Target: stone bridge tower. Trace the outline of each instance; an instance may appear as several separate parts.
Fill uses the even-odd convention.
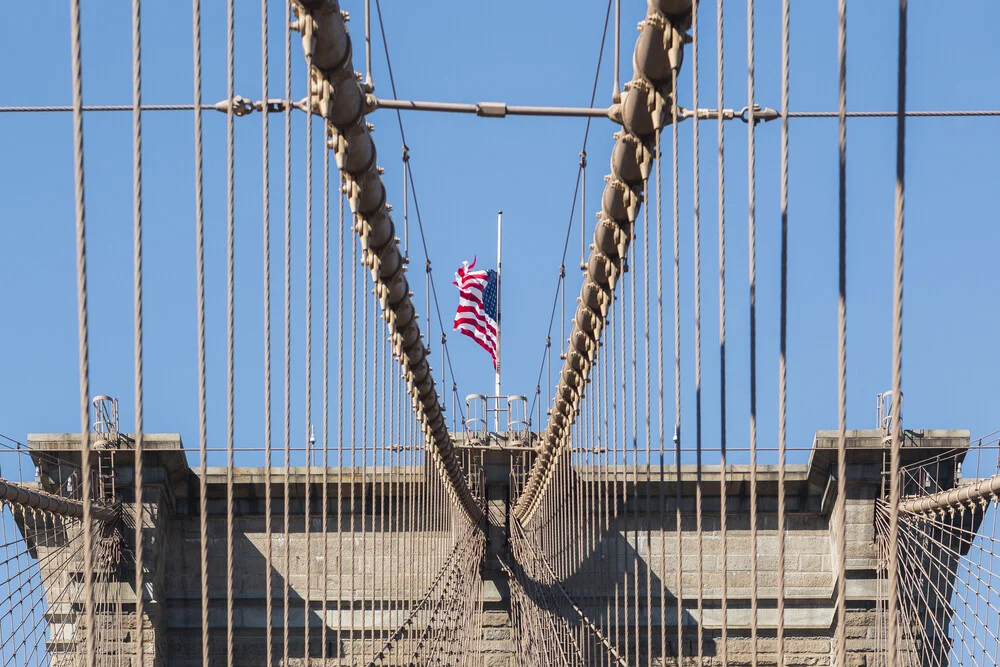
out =
[[[606,531],[591,541],[562,585],[591,619],[617,618],[619,641],[626,636],[633,662],[644,664],[647,650],[676,664],[676,623],[684,625],[684,656],[695,654],[695,629],[702,626],[706,664],[717,664],[721,627],[726,622],[730,665],[750,665],[751,597],[748,466],[703,467],[704,510],[702,576],[703,612],[697,615],[697,535],[694,529],[694,468],[624,469],[626,493]],[[178,435],[145,435],[145,645],[144,667],[193,667],[201,665],[199,469],[192,467]],[[807,463],[786,466],[785,654],[789,665],[828,665],[836,622],[833,566],[839,530],[830,513],[836,498],[836,431],[817,431]],[[318,598],[323,576],[337,578],[332,567],[323,567],[319,545],[320,503],[312,502],[311,537],[305,534],[304,494],[319,495],[320,475],[313,472],[308,489],[303,468],[288,470],[290,495],[284,499],[284,469],[271,469],[274,503],[272,549],[276,555],[271,574],[274,594],[280,596],[286,582],[294,602],[289,614],[290,654],[303,656],[304,626],[328,628],[327,666],[345,665],[353,641],[356,654],[374,649],[370,632],[398,627],[399,616],[379,608],[349,610],[357,582],[327,580],[327,589],[343,595],[338,619],[331,610],[322,618]],[[466,441],[462,457],[469,473],[483,475],[482,491],[488,510],[488,553],[482,565],[483,631],[480,646],[485,666],[525,664],[516,653],[512,613],[539,591],[510,580],[510,508],[532,454],[529,447],[510,451]],[[847,467],[847,639],[851,665],[867,666],[881,621],[878,610],[885,598],[885,573],[876,551],[876,503],[884,496],[885,451],[882,431],[849,431]],[[263,665],[265,626],[271,622],[277,642],[284,634],[281,600],[275,598],[270,621],[265,613],[264,468],[238,468],[233,471],[235,495],[235,618],[238,667]],[[758,665],[774,664],[778,564],[776,553],[776,467],[758,468]],[[65,642],[79,641],[86,631],[78,609],[64,603],[82,580],[82,563],[72,558],[46,558],[60,549],[58,540],[39,541],[37,524],[23,518],[18,525],[44,565],[49,625],[70,629],[60,634]],[[225,657],[225,468],[207,469],[210,651],[216,660]],[[79,435],[30,435],[28,443],[38,465],[41,488],[54,485],[78,459]],[[968,446],[968,431],[908,431],[903,463],[913,463]],[[126,613],[135,606],[134,567],[124,555],[106,575]],[[125,506],[133,500],[133,456],[125,444],[114,458],[114,486]],[[338,535],[332,525],[329,534],[343,563],[360,560],[361,545],[347,529]],[[616,613],[606,601],[642,582],[636,613]],[[361,470],[340,468],[342,501],[361,494]],[[723,573],[720,559],[719,510],[728,512],[727,567]],[[581,483],[593,487],[606,482],[596,470],[578,469]],[[681,490],[681,558],[677,559],[676,486]],[[940,483],[955,485],[957,470],[933,470]],[[677,619],[675,589],[679,566],[683,616]],[[286,501],[291,518],[287,536],[279,525]],[[314,604],[307,620],[302,603],[308,586]],[[401,469],[417,485],[423,477],[422,469]],[[724,505],[717,493],[722,474],[729,484]],[[319,631],[313,631],[310,652],[319,656]],[[720,616],[722,592],[728,597],[728,620]],[[389,601],[397,592],[382,588],[376,596]],[[123,553],[128,553],[130,530],[122,530]],[[117,639],[129,643],[131,622]],[[370,482],[385,473],[369,468]],[[306,559],[313,559],[308,581],[305,575]],[[368,499],[371,512],[385,505]],[[647,576],[654,595],[644,596]]]

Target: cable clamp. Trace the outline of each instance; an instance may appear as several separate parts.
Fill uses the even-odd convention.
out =
[[[480,117],[493,118],[504,118],[507,114],[507,105],[502,102],[480,102],[476,104],[476,115]]]
[[[259,100],[253,103],[253,109],[259,112],[274,113],[284,112],[287,108],[286,100],[278,98],[270,98],[266,100]]]
[[[223,100],[213,105],[213,108],[223,113],[228,113],[230,110],[235,115],[240,117],[248,115],[254,111],[254,103],[246,98],[237,95],[231,99]]]
[[[750,123],[750,114],[752,109],[754,125],[757,126],[761,121],[768,122],[774,120],[780,117],[780,113],[776,110],[764,107],[760,107],[757,103],[750,107],[744,107],[738,114],[739,119],[746,123]]]

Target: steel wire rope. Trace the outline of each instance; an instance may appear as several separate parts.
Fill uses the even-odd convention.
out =
[[[748,0],[747,11],[748,106],[750,111],[747,133],[748,147],[748,257],[749,309],[749,390],[750,508],[750,594],[751,644],[757,646],[759,625],[758,521],[757,419],[756,372],[756,251],[755,133],[756,125],[754,114],[755,82],[755,51],[754,0]],[[757,667],[759,657],[755,650],[751,657],[751,667]]]
[[[665,426],[664,413],[664,381],[663,364],[664,360],[663,335],[662,238],[662,200],[661,167],[662,160],[661,145],[661,132],[657,131],[654,136],[656,204],[656,308],[657,328],[657,393],[659,405],[656,410],[660,477],[658,486],[659,496],[659,506],[661,515],[666,515],[666,505],[663,489],[665,480],[664,457],[664,430]],[[666,568],[666,527],[660,529],[660,594],[661,614],[660,633],[661,663],[666,664],[666,623],[662,621],[663,610],[666,599],[666,582],[665,578]]]
[[[15,644],[17,634],[8,633],[0,642],[0,658],[6,657],[4,667],[17,657],[19,650],[24,656],[29,642],[34,637],[43,623],[47,623],[46,615],[42,615],[28,631],[24,632],[25,618],[34,620],[35,609],[44,599],[38,592],[42,590],[50,579],[62,572],[62,566],[48,567],[47,562],[63,557],[63,567],[70,558],[74,558],[84,549],[82,532],[77,532],[60,550],[41,557],[33,563],[38,572],[37,581],[32,569],[25,561],[28,548],[25,536],[16,536],[12,541],[7,534],[9,521],[5,520],[6,511],[10,513],[11,521],[17,523],[17,514],[21,514],[21,524],[28,525],[26,508],[7,501],[0,501],[0,552],[6,556],[0,563],[3,567],[6,575],[5,581],[6,596],[0,603],[0,626],[13,627],[17,619],[21,619],[21,644]],[[37,603],[31,606],[31,616],[20,610],[30,599],[38,599]],[[77,541],[81,543],[69,556],[65,556],[66,550]],[[56,595],[60,598],[72,582],[67,581]],[[73,603],[79,608],[79,596],[83,589],[77,588]],[[59,641],[62,632],[60,628],[50,640]],[[32,524],[36,524],[38,511],[32,509]],[[11,574],[11,562],[15,563],[15,574]],[[43,537],[38,543],[47,543],[44,530]],[[50,515],[46,512],[41,512],[43,517]],[[53,520],[53,535],[56,530]],[[12,589],[12,581],[17,585]],[[43,574],[49,568],[49,574]],[[16,549],[16,553],[8,555]],[[37,643],[33,653],[37,650]]]
[[[692,118],[693,167],[692,171],[693,189],[693,293],[695,410],[696,472],[695,507],[697,554],[697,614],[699,619],[703,618],[704,598],[703,494],[702,465],[702,383],[701,330],[701,278],[700,157],[699,120],[696,113]],[[691,34],[692,106],[698,109],[699,85],[698,54],[699,50],[698,25],[698,3],[694,2],[691,9],[692,23]],[[696,653],[699,664],[703,662],[703,643],[704,633],[703,624],[698,622],[696,632]]]
[[[25,542],[25,551],[5,560],[3,564],[6,572],[7,601],[12,600],[15,593],[20,593],[17,602],[9,605],[7,610],[0,618],[2,624],[7,617],[13,625],[16,616],[22,620],[33,617],[20,610],[25,604],[25,600],[33,598],[38,594],[41,599],[40,591],[47,590],[47,585],[54,577],[58,577],[69,562],[83,552],[86,545],[81,531],[62,548],[61,553],[55,552],[36,561],[38,571],[37,584],[34,575],[23,564],[16,569],[16,578],[10,576],[11,559],[22,564],[22,556],[28,551]],[[19,650],[26,650],[28,638],[33,637],[46,619],[43,615],[27,632],[22,634],[22,640],[4,663],[5,667],[15,658]],[[17,522],[16,513],[21,513],[21,522],[27,522],[27,511],[23,506],[16,510],[14,503],[4,502],[0,506],[6,505],[11,513],[11,517]],[[12,542],[7,541],[6,531],[7,527],[6,522],[0,522],[3,528],[4,548],[25,541],[23,537]],[[66,590],[74,583],[68,579],[51,599],[61,599]],[[71,602],[76,608],[80,607],[80,595],[85,591],[78,589],[75,596]],[[78,540],[82,543],[72,552],[65,556],[65,550]],[[62,557],[61,565],[48,566],[47,561],[57,560]],[[37,520],[38,510],[30,508],[32,519]],[[17,580],[16,587],[11,591],[11,579]],[[44,574],[44,569],[50,569],[49,575]],[[56,641],[63,630],[57,631]]]
[[[344,563],[343,551],[344,511],[343,488],[344,450],[343,444],[344,428],[344,322],[346,318],[341,315],[337,320],[338,327],[337,340],[338,345],[337,356],[338,375],[337,380],[337,595],[336,612],[337,624],[336,645],[338,658],[342,654],[343,632],[343,616],[342,612],[344,579],[343,569]],[[345,270],[344,254],[345,234],[349,233],[344,224],[345,179],[342,171],[338,171],[338,245],[337,312],[342,313],[344,304]]]
[[[351,277],[350,285],[351,295],[350,351],[351,367],[350,392],[350,438],[351,442],[350,453],[351,472],[350,489],[350,513],[351,531],[354,532],[355,517],[357,513],[357,493],[354,488],[357,475],[357,377],[358,373],[357,334],[357,302],[359,265],[358,258],[358,235],[352,233]],[[355,657],[355,623],[357,560],[352,539],[351,548],[350,621],[349,664],[353,665]],[[352,213],[352,219],[357,225],[357,216]]]
[[[607,416],[609,412],[607,395],[608,373],[607,364],[599,363],[599,355],[594,365],[596,391],[597,395],[597,432],[603,456],[600,460],[601,468],[599,472],[600,498],[603,509],[603,524],[598,527],[600,538],[604,538],[609,532],[610,528],[610,466],[611,448],[609,444]],[[601,560],[602,566],[601,570],[602,588],[605,592],[609,587],[611,565],[606,553]],[[605,633],[610,639],[612,635],[610,602],[605,595],[606,601],[604,617],[605,623]]]
[[[313,113],[307,113],[305,121],[305,180],[304,227],[305,256],[304,279],[305,283],[304,322],[305,335],[304,366],[304,430],[305,436],[303,534],[305,557],[305,582],[303,601],[303,660],[308,664],[310,657],[311,555],[311,467],[313,462],[312,393],[312,319],[313,303],[312,298],[313,276]],[[312,45],[314,22],[304,17],[302,31],[306,65],[305,69],[306,89],[311,91],[311,75],[313,58]],[[327,151],[324,144],[324,156]]]
[[[283,434],[284,456],[283,504],[284,568],[286,573],[291,571],[290,517],[291,429],[291,273],[291,105],[291,30],[285,30],[284,93],[286,104],[284,115],[284,191],[283,248],[284,252],[283,273],[283,349]],[[290,615],[289,600],[290,586],[289,577],[284,576],[282,590],[282,664],[289,664]],[[284,17],[291,16],[291,0],[284,0]]]
[[[930,109],[904,111],[904,115],[909,118],[919,118],[1000,117],[1000,109]],[[190,111],[194,110],[207,111],[212,110],[226,112],[218,105],[223,104],[231,104],[233,100],[224,100],[217,104],[145,104],[140,107],[141,111]],[[74,108],[70,105],[0,105],[0,113],[71,113]],[[898,111],[866,110],[847,111],[847,117],[856,118],[896,118]],[[84,113],[97,112],[133,112],[136,105],[85,105],[81,108]],[[824,118],[839,118],[839,111],[797,111],[787,113],[789,118],[811,119]],[[781,112],[774,112],[773,116],[761,120],[773,120],[781,117]],[[689,118],[691,110],[683,110],[682,120]],[[301,111],[299,102],[292,102],[292,108]],[[738,115],[736,117],[722,120],[746,120]],[[418,108],[423,111],[431,110],[442,111],[442,109],[430,109]],[[516,107],[510,106],[507,113],[514,114],[511,110]],[[526,107],[538,109],[547,109],[550,107]]]
[[[271,336],[270,188],[269,113],[261,113],[262,147],[262,237],[263,291],[264,381],[264,408],[265,508],[264,512],[265,546],[265,658],[267,666],[273,664],[273,583],[272,566],[273,554],[272,521],[273,503],[272,480],[272,437]],[[261,0],[261,85],[263,99],[269,99],[269,76],[268,0]]]
[[[322,425],[323,453],[321,526],[323,551],[322,592],[321,659],[325,665],[327,659],[329,574],[329,404],[330,307],[330,156],[324,129],[323,140],[323,298],[322,404],[323,408]],[[338,460],[338,471],[342,463]],[[342,372],[338,366],[338,375]]]
[[[142,81],[141,56],[141,0],[132,0],[133,97],[133,233],[134,387],[135,433],[134,455],[135,575],[135,652],[141,661],[144,654],[144,634],[143,630],[144,596],[143,482],[143,319],[142,242],[142,155],[141,86]]]
[[[200,457],[199,502],[201,614],[201,650],[203,667],[210,667],[209,647],[209,603],[207,546],[208,542],[207,513],[207,399],[205,289],[204,250],[204,207],[202,118],[199,111],[194,112],[195,204],[196,232],[197,312],[198,363],[199,442]],[[201,52],[201,0],[193,0],[193,74],[195,103],[201,99],[202,81]]]
[[[361,421],[361,581],[361,624],[362,654],[366,650],[365,643],[368,630],[366,610],[369,578],[368,573],[368,532],[367,528],[368,514],[367,508],[369,491],[367,454],[368,444],[368,406],[374,404],[369,402],[369,335],[369,301],[366,286],[366,277],[362,275],[360,287],[360,297],[362,302],[361,331],[362,362],[361,367],[361,396],[362,400]],[[362,248],[362,261],[366,253]]]
[[[787,111],[789,107],[790,83],[790,0],[782,0],[782,13],[781,104],[782,112],[780,147],[780,210],[781,214],[780,253],[779,358],[778,437],[777,544],[778,571],[776,612],[777,616],[777,664],[785,664],[785,562],[786,546],[785,509],[787,413],[787,318],[788,224],[789,142]],[[843,658],[838,664],[844,665]],[[841,622],[837,628],[844,627]]]
[[[838,0],[838,429],[837,452],[837,500],[835,511],[840,528],[837,537],[839,547],[835,567],[837,628],[835,632],[836,652],[839,665],[846,664],[846,551],[847,537],[846,514],[846,469],[847,349],[847,237],[846,166],[847,162],[846,105],[846,75],[847,69],[846,38],[846,0]]]
[[[612,480],[611,484],[613,519],[617,521],[619,514],[619,494],[617,481],[618,473],[619,440],[618,417],[619,391],[618,376],[619,363],[616,357],[619,328],[624,325],[623,307],[624,293],[620,296],[614,297],[610,308],[609,345],[607,360],[611,367],[610,380],[610,399],[611,403],[610,420],[608,427],[612,449],[610,460]],[[614,554],[613,575],[614,597],[614,635],[616,644],[618,644],[621,627],[619,616],[623,606],[620,602],[619,578],[621,550],[616,542]],[[613,309],[616,301],[619,307],[617,320]],[[625,658],[627,662],[627,641],[626,643]],[[624,604],[627,613],[627,596]],[[622,356],[622,365],[624,365],[624,350]],[[624,292],[624,279],[621,286]],[[624,487],[621,494],[624,495]]]
[[[32,597],[39,591],[48,590],[45,585],[55,577],[59,577],[67,563],[75,559],[82,552],[85,546],[82,533],[74,537],[61,549],[61,553],[55,552],[36,561],[39,573],[38,582],[33,584],[31,576],[21,582],[22,577],[29,574],[27,568],[17,568],[17,587],[11,592],[11,581],[10,570],[11,558],[7,558],[3,562],[7,575],[6,583],[7,589],[7,601],[13,600],[13,593],[20,591],[27,586],[32,586],[16,603],[9,606],[0,619],[9,617],[13,620],[15,609],[23,605],[24,599]],[[73,581],[66,581],[51,599],[61,599],[64,592],[72,585]],[[48,566],[47,562],[58,560],[61,556],[63,560],[63,566]],[[66,550],[79,539],[81,543],[75,550],[66,555]],[[84,591],[78,590],[72,603],[79,605],[79,596]],[[4,501],[14,518],[14,504]],[[23,518],[26,512],[23,506],[20,510]],[[42,574],[45,569],[50,569],[49,575]],[[18,554],[12,558],[19,560],[22,555]],[[6,542],[5,546],[9,546],[12,542]],[[6,523],[2,527],[6,532]],[[4,539],[7,539],[4,531]]]
[[[588,117],[585,125],[585,129],[581,152],[581,160],[577,174],[577,178],[564,244],[560,266],[564,267],[576,210],[577,198],[581,193],[581,183],[586,171],[586,150],[592,118]],[[608,28],[610,24],[611,11],[614,0],[608,0],[606,12],[590,101],[591,108],[596,99],[600,73],[605,47]],[[545,341],[550,341],[556,312],[559,302],[560,284],[565,281],[565,276],[561,274],[558,279]],[[547,343],[542,355],[536,385],[540,387],[542,375],[545,371],[546,360],[550,353],[549,349],[550,343]],[[537,392],[527,413],[531,414],[535,408],[535,402],[539,400]],[[581,228],[585,226],[584,221],[585,211],[581,210]]]
[[[5,435],[0,433],[0,437],[14,443],[14,446],[4,443],[0,443],[0,450],[5,450],[9,453],[18,453],[24,456],[29,456],[33,462],[45,462],[78,471],[80,470],[80,466],[61,459],[55,456],[37,450],[29,451],[27,445]],[[20,476],[23,480],[23,471],[18,471],[21,472]]]
[[[410,190],[413,196],[414,210],[417,216],[418,228],[427,264],[428,274],[432,270],[421,216],[410,161],[400,110],[396,109],[396,113],[399,130],[404,149],[404,178],[408,179]],[[435,311],[441,332],[445,351],[445,360],[453,385],[457,385],[450,353],[445,341],[445,331],[435,284],[432,280],[428,280],[431,287],[431,294],[434,301]],[[376,0],[376,9],[384,50],[393,98],[398,100],[380,4],[380,0]],[[461,406],[461,401],[457,403],[464,424],[465,416]],[[407,244],[407,259],[409,258]]]
[[[889,543],[888,582],[889,631],[887,655],[890,665],[896,661],[899,648],[898,628],[899,622],[897,607],[898,602],[899,508],[900,487],[898,474],[902,436],[901,427],[901,416],[903,279],[905,168],[905,126],[907,42],[907,0],[899,0],[897,92],[895,208],[894,215],[893,289],[892,418],[891,423]]]
[[[86,245],[86,229],[82,85],[81,13],[80,0],[71,0],[70,7],[73,112],[72,116],[74,171],[75,233],[79,374],[81,431],[80,442],[81,464],[81,489],[83,501],[84,570],[91,573],[93,566],[92,554],[93,540],[90,503],[86,501],[91,497],[90,460],[89,355]],[[84,667],[93,667],[96,655],[93,630],[95,626],[94,592],[92,578],[87,576],[84,583],[84,613],[87,625],[85,644]]]
[[[636,319],[636,267],[637,261],[633,261],[627,284],[629,288],[629,331],[631,342],[631,368],[629,374],[631,378],[631,399],[627,401],[631,407],[632,472],[633,470],[632,490],[633,540],[638,548],[639,543],[638,498],[639,474],[638,437],[638,394],[637,390],[638,358]],[[639,610],[639,567],[633,567],[633,614],[635,645],[634,650],[637,663],[640,655],[639,639],[640,635]],[[634,227],[632,233],[634,243]],[[647,207],[643,207],[644,213]]]
[[[643,209],[642,261],[643,273],[643,376],[644,424],[646,488],[645,501],[647,514],[652,514],[652,500],[651,429],[652,425],[650,393],[650,324],[649,239],[649,208],[648,203]],[[646,647],[647,663],[652,664],[653,657],[652,584],[652,522],[648,522],[646,533],[647,553],[648,561],[645,574],[646,592]],[[648,202],[650,193],[648,173],[643,182],[643,197]]]
[[[728,551],[727,528],[728,504],[727,477],[726,380],[726,340],[725,203],[725,136],[722,112],[724,100],[724,21],[723,0],[717,0],[716,12],[717,48],[717,154],[718,186],[718,266],[720,388],[719,392],[720,454],[720,474],[719,487],[720,505],[719,514],[721,593],[720,609],[721,623],[720,634],[722,667],[728,667]]]
[[[226,113],[226,152],[227,196],[226,214],[227,240],[226,245],[227,305],[226,314],[227,336],[226,352],[227,360],[227,415],[226,438],[227,453],[226,496],[226,667],[233,667],[235,613],[233,596],[234,590],[234,487],[235,377],[235,165],[234,111],[231,106]],[[235,0],[227,0],[227,93],[230,100],[234,96],[235,76]]]

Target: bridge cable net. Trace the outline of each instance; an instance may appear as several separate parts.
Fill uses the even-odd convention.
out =
[[[782,2],[782,108],[778,113],[760,109],[754,97],[754,7],[747,2],[748,103],[743,113],[748,143],[750,346],[750,435],[746,473],[726,467],[726,304],[723,108],[723,1],[717,2],[719,262],[722,442],[719,450],[702,446],[699,118],[714,116],[698,107],[698,15],[688,3],[650,2],[633,58],[635,74],[612,113],[621,123],[581,289],[539,454],[526,477],[511,481],[520,492],[511,521],[512,562],[505,564],[511,578],[516,637],[523,652],[539,655],[541,664],[703,664],[787,664],[789,657],[816,649],[795,608],[804,605],[804,588],[790,585],[793,565],[786,554],[787,528],[800,520],[786,510],[794,473],[786,466],[788,201],[789,52],[790,2]],[[900,501],[908,466],[924,470],[929,464],[901,427],[903,160],[905,121],[905,3],[901,3],[897,151],[893,332],[893,382],[887,420],[870,439],[883,451],[881,496],[874,516],[864,519],[864,531],[875,539],[857,546],[856,465],[846,426],[846,110],[846,2],[838,5],[839,107],[839,172],[838,429],[833,435],[828,529],[832,544],[829,598],[828,647],[829,664],[997,664],[997,593],[994,582],[996,479],[950,480],[937,498]],[[781,118],[781,263],[778,449],[757,446],[755,183],[755,134],[759,121]],[[664,350],[664,258],[661,184],[661,135],[670,127],[673,224],[674,424],[666,425],[664,370],[671,358]],[[693,143],[693,323],[680,321],[681,267],[677,123],[690,118]],[[681,438],[681,328],[694,324],[694,444]],[[684,44],[691,40],[692,112],[681,111],[675,97]],[[849,579],[870,576],[879,584],[871,606],[861,602]],[[777,454],[776,476],[763,477],[758,457]],[[857,563],[859,549],[878,564],[866,575]],[[638,225],[639,208],[655,198],[655,222],[651,225],[647,206]],[[721,466],[702,466],[705,456],[718,456]],[[541,372],[552,359],[548,338]]]
[[[542,664],[652,664],[677,655],[683,624],[666,618],[666,582],[660,576],[658,620],[662,633],[653,632],[653,581],[648,568],[642,577],[633,549],[638,532],[628,528],[630,514],[636,527],[638,507],[650,512],[653,455],[664,461],[662,416],[658,452],[652,452],[653,416],[663,411],[651,403],[650,368],[663,368],[662,311],[651,314],[650,277],[656,275],[656,304],[662,303],[660,196],[660,133],[672,126],[676,176],[678,106],[674,96],[688,30],[692,24],[691,3],[650,3],[633,55],[634,77],[626,86],[612,112],[622,124],[612,156],[612,174],[608,177],[589,258],[584,264],[584,280],[540,453],[514,509],[512,533],[512,603],[521,650],[546,656]],[[657,224],[650,228],[648,213],[649,181],[655,167]],[[644,465],[640,464],[639,414],[641,400],[645,424]],[[629,257],[628,250],[637,234],[642,236],[642,256]],[[655,234],[657,257],[651,264],[649,234]],[[637,294],[640,290],[644,320],[637,322]],[[637,379],[645,368],[645,393],[638,392]],[[677,627],[676,643],[665,636],[667,626]],[[651,336],[657,334],[656,362],[651,354]],[[659,396],[663,396],[663,370],[658,374]],[[641,231],[637,231],[640,208],[644,214]],[[637,332],[645,331],[641,344]]]
[[[126,601],[119,586],[118,569],[126,563],[134,563],[134,555],[127,547],[121,530],[110,527],[117,523],[120,510],[112,504],[98,503],[91,509],[96,518],[92,522],[93,545],[91,555],[92,571],[83,568],[85,541],[82,526],[83,503],[80,466],[52,459],[45,467],[36,464],[40,457],[29,455],[19,442],[17,448],[0,448],[0,468],[15,482],[0,479],[0,666],[75,665],[84,657],[82,638],[90,635],[102,650],[95,657],[94,665],[118,665],[122,646],[128,642],[132,629],[121,612]],[[97,624],[89,626],[81,620],[88,578],[100,603]],[[32,483],[32,471],[38,476]]]
[[[280,7],[302,39],[305,75],[293,77],[292,32],[284,30],[284,97],[270,98],[268,1],[261,3],[261,100],[254,102],[235,95],[235,1],[226,3],[226,92],[222,103],[202,104],[201,2],[193,0],[194,105],[143,105],[140,2],[132,2],[133,104],[83,106],[80,2],[71,2],[74,154],[81,430],[66,442],[35,441],[26,473],[1,478],[0,664],[146,665],[479,664],[483,636],[484,476],[475,457],[455,448],[433,376],[408,283],[408,195],[420,226],[427,284],[442,335],[442,366],[450,366],[398,105],[404,164],[402,252],[366,116],[378,107],[371,84],[371,7],[365,3],[366,76],[355,74],[345,15],[334,0],[288,2]],[[796,473],[785,461],[788,119],[815,115],[788,112],[789,0],[782,2],[782,111],[759,109],[754,100],[754,7],[747,2],[748,105],[740,115],[723,109],[722,0],[717,1],[718,109],[698,108],[698,17],[688,0],[651,0],[633,55],[634,77],[616,96],[609,115],[621,125],[584,280],[541,446],[511,468],[510,551],[498,557],[509,582],[513,637],[518,653],[539,664],[786,664],[790,655],[821,652],[834,664],[997,664],[996,468],[977,464],[972,480],[957,473],[971,451],[964,444],[933,454],[901,427],[903,146],[905,111],[905,4],[901,14],[894,275],[892,409],[876,436],[880,490],[874,517],[856,521],[854,462],[849,462],[846,423],[846,117],[846,63],[846,2],[838,5],[840,197],[838,323],[838,429],[827,441],[826,491],[817,506],[797,509],[821,517],[829,540],[823,586],[792,586],[786,552]],[[194,111],[199,464],[174,485],[169,452],[184,450],[143,430],[143,111]],[[83,112],[132,110],[134,434],[118,431],[116,402],[101,396],[91,404]],[[725,413],[726,295],[723,121],[735,117],[747,123],[751,401],[748,468],[727,468]],[[759,121],[781,118],[781,306],[778,449],[758,448],[756,425],[755,133]],[[263,448],[242,447],[238,441],[236,332],[250,328],[238,302],[237,155],[236,126],[242,117],[260,118],[263,348]],[[702,446],[699,118],[718,120],[721,440],[718,451]],[[679,122],[692,120],[695,446],[681,436],[681,290]],[[674,424],[668,425],[664,266],[663,155],[669,149],[673,230]],[[270,119],[283,119],[283,238],[272,254]],[[225,114],[225,184],[205,187],[203,114]],[[206,254],[206,238],[218,233],[206,211],[206,192],[225,194],[225,260]],[[224,337],[208,326],[214,301],[205,283],[225,274]],[[225,341],[224,395],[208,382],[210,342]],[[692,110],[681,109],[675,95],[688,42]],[[167,593],[184,601],[183,621],[163,614]],[[271,355],[282,349],[280,396],[273,396]],[[209,427],[209,407],[226,406],[224,435]],[[164,542],[194,547],[177,562],[165,555]],[[825,625],[802,629],[806,599]],[[565,302],[566,239],[555,300]],[[260,477],[237,467],[264,454]],[[769,452],[778,456],[774,476],[756,464]],[[871,581],[879,590],[859,602],[858,581]],[[717,471],[701,464],[709,451],[720,454]],[[585,188],[586,138],[577,187]],[[281,277],[272,277],[272,255],[281,255]],[[818,652],[811,643],[826,631],[832,637]],[[452,424],[459,412],[452,373]],[[983,459],[996,440],[971,450]],[[284,330],[272,340],[272,314]],[[547,341],[542,370],[553,361]],[[304,280],[292,269],[304,258]]]
[[[997,518],[1000,495],[1000,441],[995,434],[979,440],[974,446],[941,453],[915,463],[900,466],[897,481],[902,497],[898,505],[898,609],[900,629],[897,656],[900,665],[995,665],[1000,655],[1000,572],[996,556],[1000,549]],[[876,550],[883,573],[888,569],[891,509],[884,500],[877,505],[876,526]],[[886,652],[889,639],[886,609],[888,595],[879,595],[879,623],[875,628],[880,648]],[[873,664],[889,665],[883,660]]]
[[[364,502],[361,508],[361,596],[351,604],[360,606],[361,636],[350,635],[350,665],[360,657],[362,664],[400,664],[433,656],[469,656],[479,628],[481,592],[477,566],[486,541],[478,525],[482,518],[481,502],[469,489],[476,475],[467,476],[454,448],[429,364],[429,350],[420,331],[405,272],[408,259],[400,250],[365,113],[370,112],[370,19],[366,4],[366,81],[357,81],[351,59],[352,47],[345,20],[337,2],[302,2],[293,6],[309,75],[308,123],[314,113],[325,120],[326,135],[342,176],[342,190],[350,204],[361,251],[360,262],[370,273],[374,288],[373,316],[380,308],[382,322],[373,325],[376,340],[391,341],[391,362],[405,382],[398,396],[411,395],[419,437],[411,437],[412,444],[393,447],[402,455],[409,447],[424,451],[417,459],[425,466],[424,484],[432,489],[410,529],[429,532],[427,577],[410,596],[426,591],[408,610],[380,609],[378,628],[374,616],[368,621],[368,607],[399,594],[407,585],[397,581],[388,586],[386,570],[397,571],[412,564],[412,552],[396,545],[368,541]],[[368,551],[373,552],[374,583],[381,579],[380,590],[366,591]],[[360,388],[385,415],[385,394]],[[367,385],[367,336],[363,336],[361,377]],[[363,407],[361,442],[366,442],[368,409]],[[382,453],[383,475],[392,476],[395,469]],[[367,290],[362,291],[364,317],[369,311]],[[384,532],[387,508],[378,509]],[[412,189],[412,173],[404,163],[404,173]],[[381,344],[383,370],[389,344]],[[373,356],[374,374],[378,374],[378,356]],[[379,455],[373,451],[372,463],[379,464]],[[371,520],[376,522],[376,507],[372,505]],[[376,410],[373,428],[381,421]],[[369,456],[362,452],[363,469]],[[338,645],[344,641],[338,628]],[[309,632],[306,626],[305,640],[308,647]]]
[[[71,3],[77,264],[82,432],[43,457],[34,444],[30,453],[38,478],[1,479],[4,570],[0,664],[157,665],[182,660],[204,665],[325,663],[360,665],[424,663],[430,655],[468,657],[481,634],[479,563],[484,546],[481,481],[472,457],[461,461],[453,446],[406,278],[406,260],[400,251],[367,121],[364,85],[355,79],[345,18],[336,2],[283,3],[281,21],[304,36],[305,80],[293,79],[291,30],[284,39],[284,97],[270,98],[268,24],[276,13],[261,3],[261,101],[252,102],[235,94],[235,2],[226,3],[226,94],[220,104],[202,104],[202,3],[193,1],[194,104],[161,107],[169,111],[193,111],[199,451],[190,489],[163,487],[169,448],[185,457],[178,438],[171,444],[143,432],[143,223],[141,2],[133,1],[133,105],[133,163],[134,375],[136,434],[119,433],[115,400],[112,429],[99,400],[90,403],[90,351],[80,2]],[[237,147],[235,125],[256,110],[260,119],[263,256],[263,448],[237,445],[237,395],[236,333],[261,324],[240,315],[237,251]],[[206,237],[217,232],[206,212],[204,112],[225,113],[225,259],[206,255]],[[284,117],[283,240],[272,254],[270,119]],[[180,643],[167,641],[163,604],[167,591],[193,601],[185,622],[200,640]],[[185,516],[175,544],[194,545],[193,576],[171,570],[181,559],[165,559],[166,515]],[[209,330],[206,274],[225,276],[224,328]],[[208,391],[209,342],[224,341],[225,395]],[[272,318],[281,309],[282,388],[272,388]],[[257,603],[247,588],[262,591],[264,616],[251,638],[240,638]],[[293,154],[304,155],[304,199],[292,191]],[[304,394],[293,388],[293,349],[304,354]],[[242,475],[237,466],[263,454],[263,481]],[[209,407],[226,406],[224,434],[208,427]],[[292,337],[295,310],[303,315],[304,346]],[[305,134],[293,133],[292,113],[304,110]],[[293,259],[305,262],[304,281],[293,278]],[[299,102],[291,94],[303,82],[308,95]],[[272,256],[282,256],[279,273],[272,274]],[[320,153],[323,167],[314,169],[313,152]],[[62,474],[75,461],[75,477]],[[293,398],[305,411],[294,415]]]

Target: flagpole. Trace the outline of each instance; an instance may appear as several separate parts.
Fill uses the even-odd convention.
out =
[[[500,372],[501,366],[501,291],[502,287],[501,276],[502,224],[502,210],[498,210],[497,217],[497,323],[497,333],[496,356],[497,360],[495,378],[495,392],[498,399],[497,412],[495,415],[495,428],[499,432],[499,398],[501,395],[501,376]]]

